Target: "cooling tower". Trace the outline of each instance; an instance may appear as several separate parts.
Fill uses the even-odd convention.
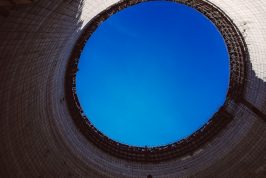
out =
[[[92,178],[105,177],[150,177],[160,178],[195,177],[248,178],[266,177],[266,5],[266,0],[176,0],[176,2],[188,5],[198,10],[210,19],[219,29],[225,40],[230,58],[230,85],[225,104],[204,127],[185,140],[171,145],[152,149],[133,147],[117,143],[98,133],[94,127],[84,122],[83,115],[79,108],[74,88],[77,60],[86,41],[99,24],[117,11],[145,0],[34,0],[0,0],[0,7],[0,140],[0,177],[88,177]]]

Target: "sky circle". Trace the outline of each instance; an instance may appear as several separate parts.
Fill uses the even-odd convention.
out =
[[[213,23],[198,11],[188,6],[172,2],[157,1],[141,3],[127,8],[111,16],[98,27],[87,42],[82,52],[78,66],[79,70],[76,77],[76,88],[79,101],[84,112],[91,123],[100,131],[108,137],[118,142],[133,146],[144,146],[153,147],[165,145],[184,139],[199,129],[210,120],[213,115],[224,104],[229,84],[229,57],[223,37]]]

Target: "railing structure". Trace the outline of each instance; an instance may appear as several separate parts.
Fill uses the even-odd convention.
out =
[[[113,14],[125,8],[148,0],[126,0],[118,3],[103,11],[91,20],[78,40],[72,52],[66,73],[65,90],[68,107],[75,124],[88,140],[104,151],[114,156],[132,161],[147,162],[160,162],[186,155],[192,155],[199,148],[210,141],[216,135],[234,118],[234,108],[230,105],[240,102],[243,97],[243,93],[246,75],[245,68],[246,68],[245,64],[248,60],[248,53],[246,45],[241,34],[234,24],[226,14],[214,5],[206,1],[200,0],[168,0],[187,5],[196,9],[206,16],[217,26],[225,40],[230,58],[230,82],[226,100],[224,104],[214,116],[210,120],[210,121],[192,135],[185,139],[179,141],[175,143],[164,146],[148,148],[149,147],[136,147],[122,144],[110,139],[94,127],[84,113],[79,103],[76,91],[76,73],[78,70],[78,64],[80,55],[86,42],[99,25],[105,20]]]

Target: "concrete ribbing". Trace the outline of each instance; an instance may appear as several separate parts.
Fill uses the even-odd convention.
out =
[[[43,0],[27,5],[19,6],[9,9],[8,16],[0,16],[0,87],[1,105],[0,120],[0,137],[1,141],[0,154],[0,177],[128,177],[145,177],[150,174],[154,177],[184,177],[188,176],[203,177],[263,177],[266,173],[266,130],[265,121],[245,105],[240,103],[236,106],[238,110],[233,121],[213,140],[192,155],[157,164],[145,164],[130,162],[113,157],[98,149],[85,138],[75,127],[67,109],[64,98],[64,80],[65,68],[73,46],[87,23],[94,16],[118,0],[70,0],[66,1],[60,0],[53,1],[49,0]],[[245,37],[249,51],[250,59],[248,66],[247,86],[245,90],[245,99],[260,111],[266,114],[266,43],[266,2],[262,0],[226,0],[222,1],[212,0],[212,2],[224,11],[233,20]]]

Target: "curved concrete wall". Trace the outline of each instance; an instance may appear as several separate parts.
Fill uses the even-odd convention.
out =
[[[73,123],[65,103],[64,82],[66,64],[75,43],[85,26],[94,16],[119,0],[40,0],[30,4],[8,8],[8,13],[0,14],[0,109],[0,177],[146,177],[150,174],[154,177],[266,177],[266,127],[265,123],[266,105],[266,27],[266,0],[212,0],[211,2],[223,10],[239,28],[245,38],[249,50],[248,73],[246,80],[245,96],[246,102],[236,104],[232,103],[232,107],[237,108],[237,112],[232,122],[214,139],[191,155],[165,162],[154,164],[144,164],[122,160],[109,155],[95,147],[80,133]]]

